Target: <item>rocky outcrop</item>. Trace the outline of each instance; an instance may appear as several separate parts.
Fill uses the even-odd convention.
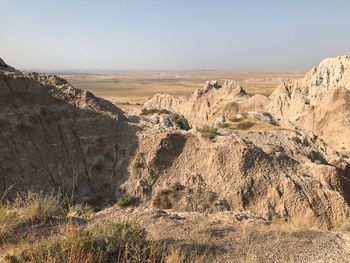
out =
[[[281,85],[270,97],[270,101],[267,108],[270,112],[279,117],[294,121],[298,125],[316,133],[329,143],[339,150],[346,148],[349,152],[350,146],[348,142],[350,125],[347,121],[349,114],[348,100],[350,96],[350,56],[343,56],[332,59],[327,59],[321,62],[319,66],[314,68],[301,80],[295,80]]]
[[[0,58],[0,71],[15,71],[15,70],[14,68],[9,66]]]
[[[40,191],[60,190],[79,201],[86,201],[96,204],[100,204],[113,199],[118,195],[118,187],[126,178],[126,172],[130,157],[133,153],[137,143],[135,132],[135,128],[128,123],[121,110],[108,101],[96,97],[90,92],[79,90],[57,76],[33,73],[24,73],[4,70],[0,72],[0,192],[13,185],[12,194],[28,189]]]
[[[222,86],[216,81],[206,82],[204,87],[196,90],[188,99],[181,97],[177,97],[165,94],[158,94],[145,102],[144,106],[147,108],[162,108],[182,113],[192,126],[212,125],[217,118],[222,116],[227,119],[233,118],[237,113],[250,111],[253,110],[264,110],[268,102],[268,98],[262,95],[256,95],[251,97],[247,94],[239,83],[235,81],[225,81]]]
[[[306,222],[312,225],[316,224],[328,227],[349,215],[349,182],[345,175],[348,164],[339,154],[316,137],[310,137],[300,132],[281,131],[277,132],[251,133],[237,131],[225,136],[217,136],[212,140],[203,137],[198,133],[156,133],[151,130],[143,133],[139,150],[135,156],[134,163],[143,165],[132,166],[129,179],[124,185],[126,190],[135,195],[142,196],[143,200],[158,205],[161,200],[166,200],[167,207],[177,210],[187,211],[212,212],[220,210],[233,210],[248,209],[261,216],[269,219],[276,218]]]
[[[322,100],[334,90],[336,89],[343,88],[350,90],[350,56],[343,56],[332,59],[327,59],[321,62],[319,66],[314,68],[301,80],[294,80],[283,84],[275,91],[271,95],[269,104],[267,108],[270,112],[293,121],[297,119],[301,115],[305,114],[307,110],[320,104]]]
[[[304,115],[300,116],[296,122],[298,126],[303,127],[317,134],[331,145],[337,150],[347,155],[350,151],[350,124],[348,120],[350,119],[350,94],[349,90],[342,88],[335,89],[319,103],[319,105],[310,108]]]
[[[155,108],[160,109],[175,110],[175,111],[183,104],[188,100],[185,96],[174,96],[167,94],[156,94],[145,102],[144,105],[145,108]]]

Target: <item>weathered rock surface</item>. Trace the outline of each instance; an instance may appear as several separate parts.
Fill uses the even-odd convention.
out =
[[[118,185],[122,183],[125,178],[129,159],[132,155],[137,143],[134,128],[126,120],[122,111],[106,100],[95,97],[92,93],[76,89],[64,80],[56,76],[33,73],[23,73],[6,69],[0,72],[0,192],[4,192],[7,187],[14,185],[13,194],[17,191],[26,189],[50,191],[50,189],[60,189],[71,194],[76,199],[82,201],[89,200],[94,203],[101,203],[115,198],[118,193]]]
[[[144,107],[149,108],[156,108],[161,109],[174,110],[178,108],[179,106],[187,101],[187,98],[184,96],[174,96],[167,94],[156,94],[144,103]]]
[[[235,81],[225,81],[223,85],[220,85],[217,80],[206,83],[204,87],[196,90],[188,99],[181,97],[177,97],[165,94],[158,94],[145,102],[144,106],[147,108],[162,108],[182,113],[192,126],[212,125],[218,117],[223,116],[227,119],[234,117],[237,113],[255,110],[264,110],[268,102],[268,97],[261,95],[256,95],[251,97],[247,94],[239,83]]]
[[[296,221],[301,220],[310,224],[316,224],[328,227],[349,215],[349,181],[346,176],[347,164],[337,152],[315,137],[311,138],[304,134],[284,131],[257,133],[240,132],[236,131],[227,136],[217,136],[213,141],[202,137],[197,133],[159,133],[149,130],[140,134],[140,146],[133,163],[143,163],[137,168],[132,165],[129,179],[124,185],[127,191],[135,195],[142,196],[143,200],[153,202],[160,194],[170,203],[170,207],[176,210],[189,211],[210,212],[228,210],[249,209],[266,218],[282,218]]]
[[[212,132],[210,138],[201,132],[180,130],[171,114],[158,114],[140,117],[130,116],[128,120],[119,109],[112,104],[89,93],[75,88],[59,77],[42,74],[4,70],[0,72],[0,163],[1,191],[14,184],[17,191],[29,188],[48,191],[59,188],[73,194],[78,201],[100,203],[112,200],[124,191],[139,197],[148,205],[165,202],[166,207],[184,211],[213,212],[227,210],[250,210],[259,216],[269,219],[278,218],[329,227],[349,216],[350,190],[348,164],[341,155],[315,136],[296,131],[245,132],[239,131]],[[265,112],[266,97],[249,97],[237,82],[226,82],[222,85],[215,81],[199,89],[186,101],[156,98],[154,103],[180,112],[194,124],[212,123],[220,117],[223,121],[242,111],[250,111],[265,122],[274,121],[274,117]]]
[[[350,85],[350,56],[343,56],[332,59],[327,59],[321,62],[319,66],[314,68],[301,80],[295,80],[281,85],[270,97],[270,101],[267,108],[270,112],[277,116],[296,122],[298,125],[316,133],[327,142],[338,150],[344,148],[350,152],[349,134],[350,124],[348,120],[350,113],[349,109]]]

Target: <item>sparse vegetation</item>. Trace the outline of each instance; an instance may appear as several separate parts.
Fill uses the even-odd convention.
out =
[[[333,228],[334,230],[339,231],[350,231],[350,219],[346,219],[342,220],[336,224]]]
[[[186,189],[185,188],[184,186],[179,183],[175,183],[171,188],[167,189],[160,190],[155,196],[153,200],[153,206],[154,206],[161,209],[171,209],[176,202],[181,198],[181,192]]]
[[[137,169],[143,169],[145,166],[143,162],[138,161],[134,163],[134,167]]]
[[[205,125],[198,129],[199,132],[201,132],[202,136],[209,139],[214,139],[216,137],[217,133],[217,128],[211,127],[213,126]]]
[[[123,207],[133,206],[137,205],[139,201],[139,198],[131,195],[127,193],[124,193],[124,195],[123,193],[119,199],[118,198],[117,205],[120,207],[125,208]]]
[[[37,221],[40,222],[44,221],[53,216],[59,214],[63,214],[63,210],[61,206],[61,195],[52,193],[50,194],[43,194],[43,192],[37,193],[32,192],[28,191],[25,195],[20,195],[19,193],[15,201],[15,206],[22,216],[26,217],[28,219],[33,222]]]
[[[93,209],[90,205],[86,204],[77,204],[73,205],[68,205],[68,207],[66,210],[66,214],[67,218],[78,217],[82,218],[86,220],[89,220],[92,216],[94,214],[94,210]]]
[[[254,123],[256,122],[248,121],[237,121],[235,122],[226,122],[219,125],[218,127],[224,129],[241,130],[247,130],[256,124]]]
[[[127,222],[109,222],[86,228],[80,228],[71,223],[63,226],[59,234],[52,237],[48,240],[44,240],[40,241],[28,248],[15,255],[7,255],[7,262],[69,262],[73,263],[82,262],[136,262],[164,262],[166,254],[165,247],[155,242],[149,241],[145,230],[135,223]]]
[[[18,238],[16,232],[20,230],[23,227],[28,227],[45,223],[55,216],[59,217],[60,216],[64,217],[64,211],[61,204],[61,195],[52,193],[51,194],[35,193],[29,191],[23,194],[19,194],[15,200],[11,202],[7,201],[7,202],[2,201],[0,205],[0,238],[2,242],[6,242],[9,239],[15,240]]]
[[[150,109],[142,109],[141,115],[147,116],[155,114],[170,114],[170,111],[169,111],[165,109],[159,109],[154,108]]]
[[[233,122],[238,122],[242,121],[242,118],[233,117],[228,119],[230,120],[228,121]]]
[[[158,208],[163,209],[168,209],[172,208],[173,204],[172,204],[170,195],[172,194],[172,191],[168,189],[164,189],[166,190],[162,190],[157,193],[153,201],[153,205]]]
[[[68,207],[65,214],[63,211],[63,200],[59,194],[48,194],[28,192],[18,196],[14,202],[0,205],[0,226],[2,242],[6,242],[3,234],[17,234],[13,231],[25,226],[28,232],[32,228],[27,228],[28,224],[36,224],[47,221],[55,215],[59,215],[63,218],[70,218],[68,221],[62,220],[60,224],[56,226],[57,231],[52,232],[47,229],[34,240],[26,241],[26,235],[21,238],[13,239],[24,244],[10,252],[3,258],[4,262],[17,263],[31,262],[82,263],[89,262],[93,263],[98,262],[102,263],[107,262],[137,262],[181,263],[202,262],[196,254],[186,254],[178,247],[168,248],[166,244],[148,239],[146,230],[134,222],[119,222],[111,221],[88,225],[78,225],[73,222],[72,218],[78,216],[83,218],[90,219],[93,212],[90,206],[76,204]],[[137,198],[125,193],[119,201],[119,205],[124,206],[134,204]],[[180,192],[183,188],[179,183],[171,188]]]
[[[248,121],[244,121],[246,122],[241,122],[236,125],[236,129],[241,130],[247,130],[253,126],[254,126],[254,122]]]
[[[10,233],[27,220],[21,218],[18,214],[17,212],[12,209],[7,205],[2,204],[1,206],[0,204],[0,236],[2,237],[8,233]]]
[[[294,137],[291,137],[291,140],[296,143],[299,144],[302,142],[300,138],[296,136],[292,136]]]

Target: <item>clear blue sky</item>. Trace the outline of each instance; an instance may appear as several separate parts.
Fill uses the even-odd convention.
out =
[[[322,58],[350,54],[350,0],[344,0],[120,0],[0,0],[0,55],[7,63],[19,68],[48,69],[211,69],[237,70],[258,69],[305,69],[317,64]]]

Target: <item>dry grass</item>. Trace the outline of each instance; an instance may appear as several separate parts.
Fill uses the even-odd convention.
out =
[[[64,215],[64,212],[60,202],[61,195],[52,193],[53,194],[34,193],[29,191],[24,194],[18,195],[14,202],[7,202],[0,205],[0,237],[3,239],[12,235],[12,233],[23,225],[36,224],[44,222],[52,217],[56,215]]]
[[[136,224],[132,223],[107,222],[107,223],[97,225],[87,228],[80,228],[71,223],[63,226],[59,234],[54,236],[47,240],[39,241],[29,248],[16,255],[7,255],[8,262],[70,262],[72,263],[85,262],[159,262],[164,256],[164,249],[160,245],[147,240],[145,230]]]
[[[203,259],[194,253],[185,253],[178,247],[174,247],[168,248],[165,244],[149,240],[146,231],[136,223],[130,222],[116,222],[110,221],[84,228],[77,226],[70,222],[62,226],[58,234],[52,236],[44,240],[40,240],[28,247],[10,254],[6,255],[5,260],[12,263],[33,262],[77,263],[105,263],[109,262],[132,263],[150,262],[167,263],[195,263],[204,262]]]
[[[61,195],[52,193],[48,194],[28,192],[24,194],[19,194],[15,201],[3,203],[0,207],[0,228],[1,240],[0,249],[7,254],[0,258],[1,262],[21,263],[26,262],[84,263],[89,262],[93,263],[116,262],[127,263],[155,262],[164,263],[169,262],[180,263],[203,262],[194,254],[185,254],[178,248],[168,248],[166,244],[148,239],[146,230],[134,222],[120,222],[112,221],[89,224],[84,223],[79,225],[73,223],[73,218],[78,217],[90,219],[93,212],[91,207],[79,204],[63,209],[66,205],[62,201]],[[136,198],[125,193],[117,203],[122,207],[134,204]],[[63,219],[68,217],[68,220],[55,221],[55,230],[49,230],[50,222],[56,215]],[[29,231],[36,231],[34,226],[40,226],[42,233],[32,233]],[[11,241],[5,238],[12,235]],[[24,229],[26,234],[20,234]]]
[[[52,193],[50,194],[36,193],[28,191],[28,192],[22,195],[18,194],[17,198],[14,205],[23,217],[25,217],[29,220],[33,222],[37,221],[39,222],[44,221],[53,216],[59,214],[63,214],[63,210],[61,204],[61,195]]]

